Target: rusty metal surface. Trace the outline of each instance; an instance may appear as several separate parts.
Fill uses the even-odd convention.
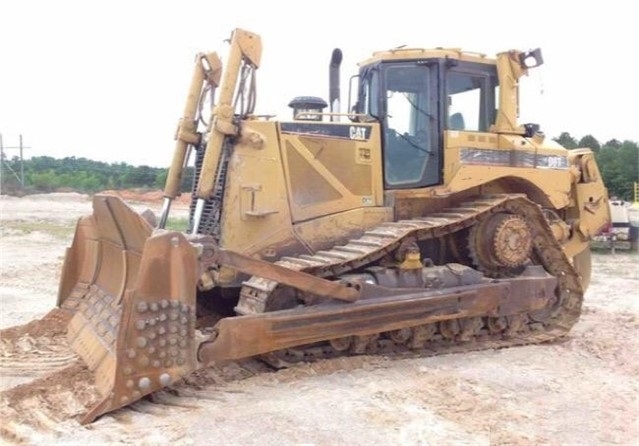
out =
[[[79,220],[72,245],[67,251],[59,288],[58,305],[71,310],[75,309],[90,287],[95,284],[117,300],[121,299],[125,289],[135,281],[144,243],[153,230],[146,220],[132,210],[118,198],[105,195],[97,194],[93,200],[93,215]]]
[[[84,416],[82,423],[90,422],[101,414],[123,406],[167,385],[195,370],[195,287],[199,269],[196,251],[181,233],[163,231],[153,236],[147,222],[116,197],[96,196],[94,200],[94,216],[81,223],[67,258],[74,259],[65,263],[65,278],[62,282],[60,300],[63,307],[75,311],[68,328],[69,343],[85,362],[94,375],[97,388],[103,399]]]
[[[279,283],[290,286],[305,292],[312,293],[316,295],[349,302],[354,302],[359,298],[360,294],[359,289],[343,283],[326,280],[307,273],[289,269],[276,264],[255,259],[235,252],[222,249],[217,249],[212,259],[214,263],[236,269],[244,273],[261,277],[276,281]]]
[[[285,348],[356,335],[364,336],[447,320],[483,316],[496,317],[543,309],[553,295],[556,279],[548,275],[540,277],[524,277],[512,280],[435,290],[407,290],[394,296],[366,299],[350,304],[330,303],[296,309],[223,319],[214,328],[215,333],[213,341],[205,341],[199,349],[198,358],[204,363],[242,358]],[[366,285],[370,295],[383,295],[384,291],[375,292],[375,285]]]
[[[500,212],[481,218],[471,231],[469,238],[469,250],[476,266],[491,276],[503,275],[515,270],[527,262],[532,251],[533,230],[522,216],[504,212]]]

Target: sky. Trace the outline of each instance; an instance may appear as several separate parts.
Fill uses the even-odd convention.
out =
[[[520,122],[537,122],[548,136],[555,137],[565,130],[578,139],[590,133],[602,143],[613,138],[639,141],[639,119],[635,108],[639,102],[636,44],[636,16],[628,0],[593,2],[465,0],[430,2],[413,0],[369,1],[326,0],[308,1],[248,0],[230,2],[189,0],[172,1],[112,0],[0,1],[0,133],[5,147],[18,145],[18,135],[23,134],[25,157],[46,155],[58,158],[74,156],[109,162],[125,162],[136,165],[167,166],[171,161],[176,125],[182,111],[196,52],[218,51],[223,57],[228,46],[224,41],[237,26],[261,35],[263,46],[261,65],[257,73],[257,114],[276,114],[283,120],[291,117],[287,104],[294,96],[311,95],[328,98],[328,67],[332,48],[342,48],[342,104],[346,103],[348,78],[357,72],[357,63],[377,51],[404,45],[411,47],[454,47],[493,55],[503,50],[542,48],[545,64],[522,81]],[[7,156],[18,155],[16,150],[7,150]]]

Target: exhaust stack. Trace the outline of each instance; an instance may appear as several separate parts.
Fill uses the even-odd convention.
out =
[[[340,68],[343,56],[342,52],[339,48],[335,48],[332,53],[329,69],[329,97],[330,113],[340,113]],[[339,116],[331,115],[330,120],[333,122],[339,122]]]

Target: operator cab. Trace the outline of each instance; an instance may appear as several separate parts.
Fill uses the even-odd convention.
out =
[[[400,49],[386,52],[375,53],[372,58],[362,64],[359,75],[359,86],[355,111],[358,115],[357,119],[378,121],[382,128],[385,189],[415,188],[441,184],[443,180],[443,161],[444,131],[456,131],[487,132],[496,119],[496,102],[498,79],[495,61],[480,55],[463,53],[457,50],[432,50]]]

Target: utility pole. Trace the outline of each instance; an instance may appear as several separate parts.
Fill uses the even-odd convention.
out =
[[[1,133],[0,135],[0,173],[2,172],[3,168],[10,172],[16,179],[19,183],[21,188],[25,188],[24,163],[24,149],[31,148],[23,145],[23,137],[21,133],[19,136],[19,146],[9,146],[5,147],[3,143],[3,138]],[[5,153],[5,150],[12,150],[14,149],[19,150],[20,168],[19,174],[13,169],[10,163],[8,158]]]
[[[19,137],[19,143],[20,163],[20,167],[21,175],[20,173],[21,182],[21,186],[23,189],[25,185],[24,174],[24,167],[23,146],[23,141],[22,134],[20,134]]]

